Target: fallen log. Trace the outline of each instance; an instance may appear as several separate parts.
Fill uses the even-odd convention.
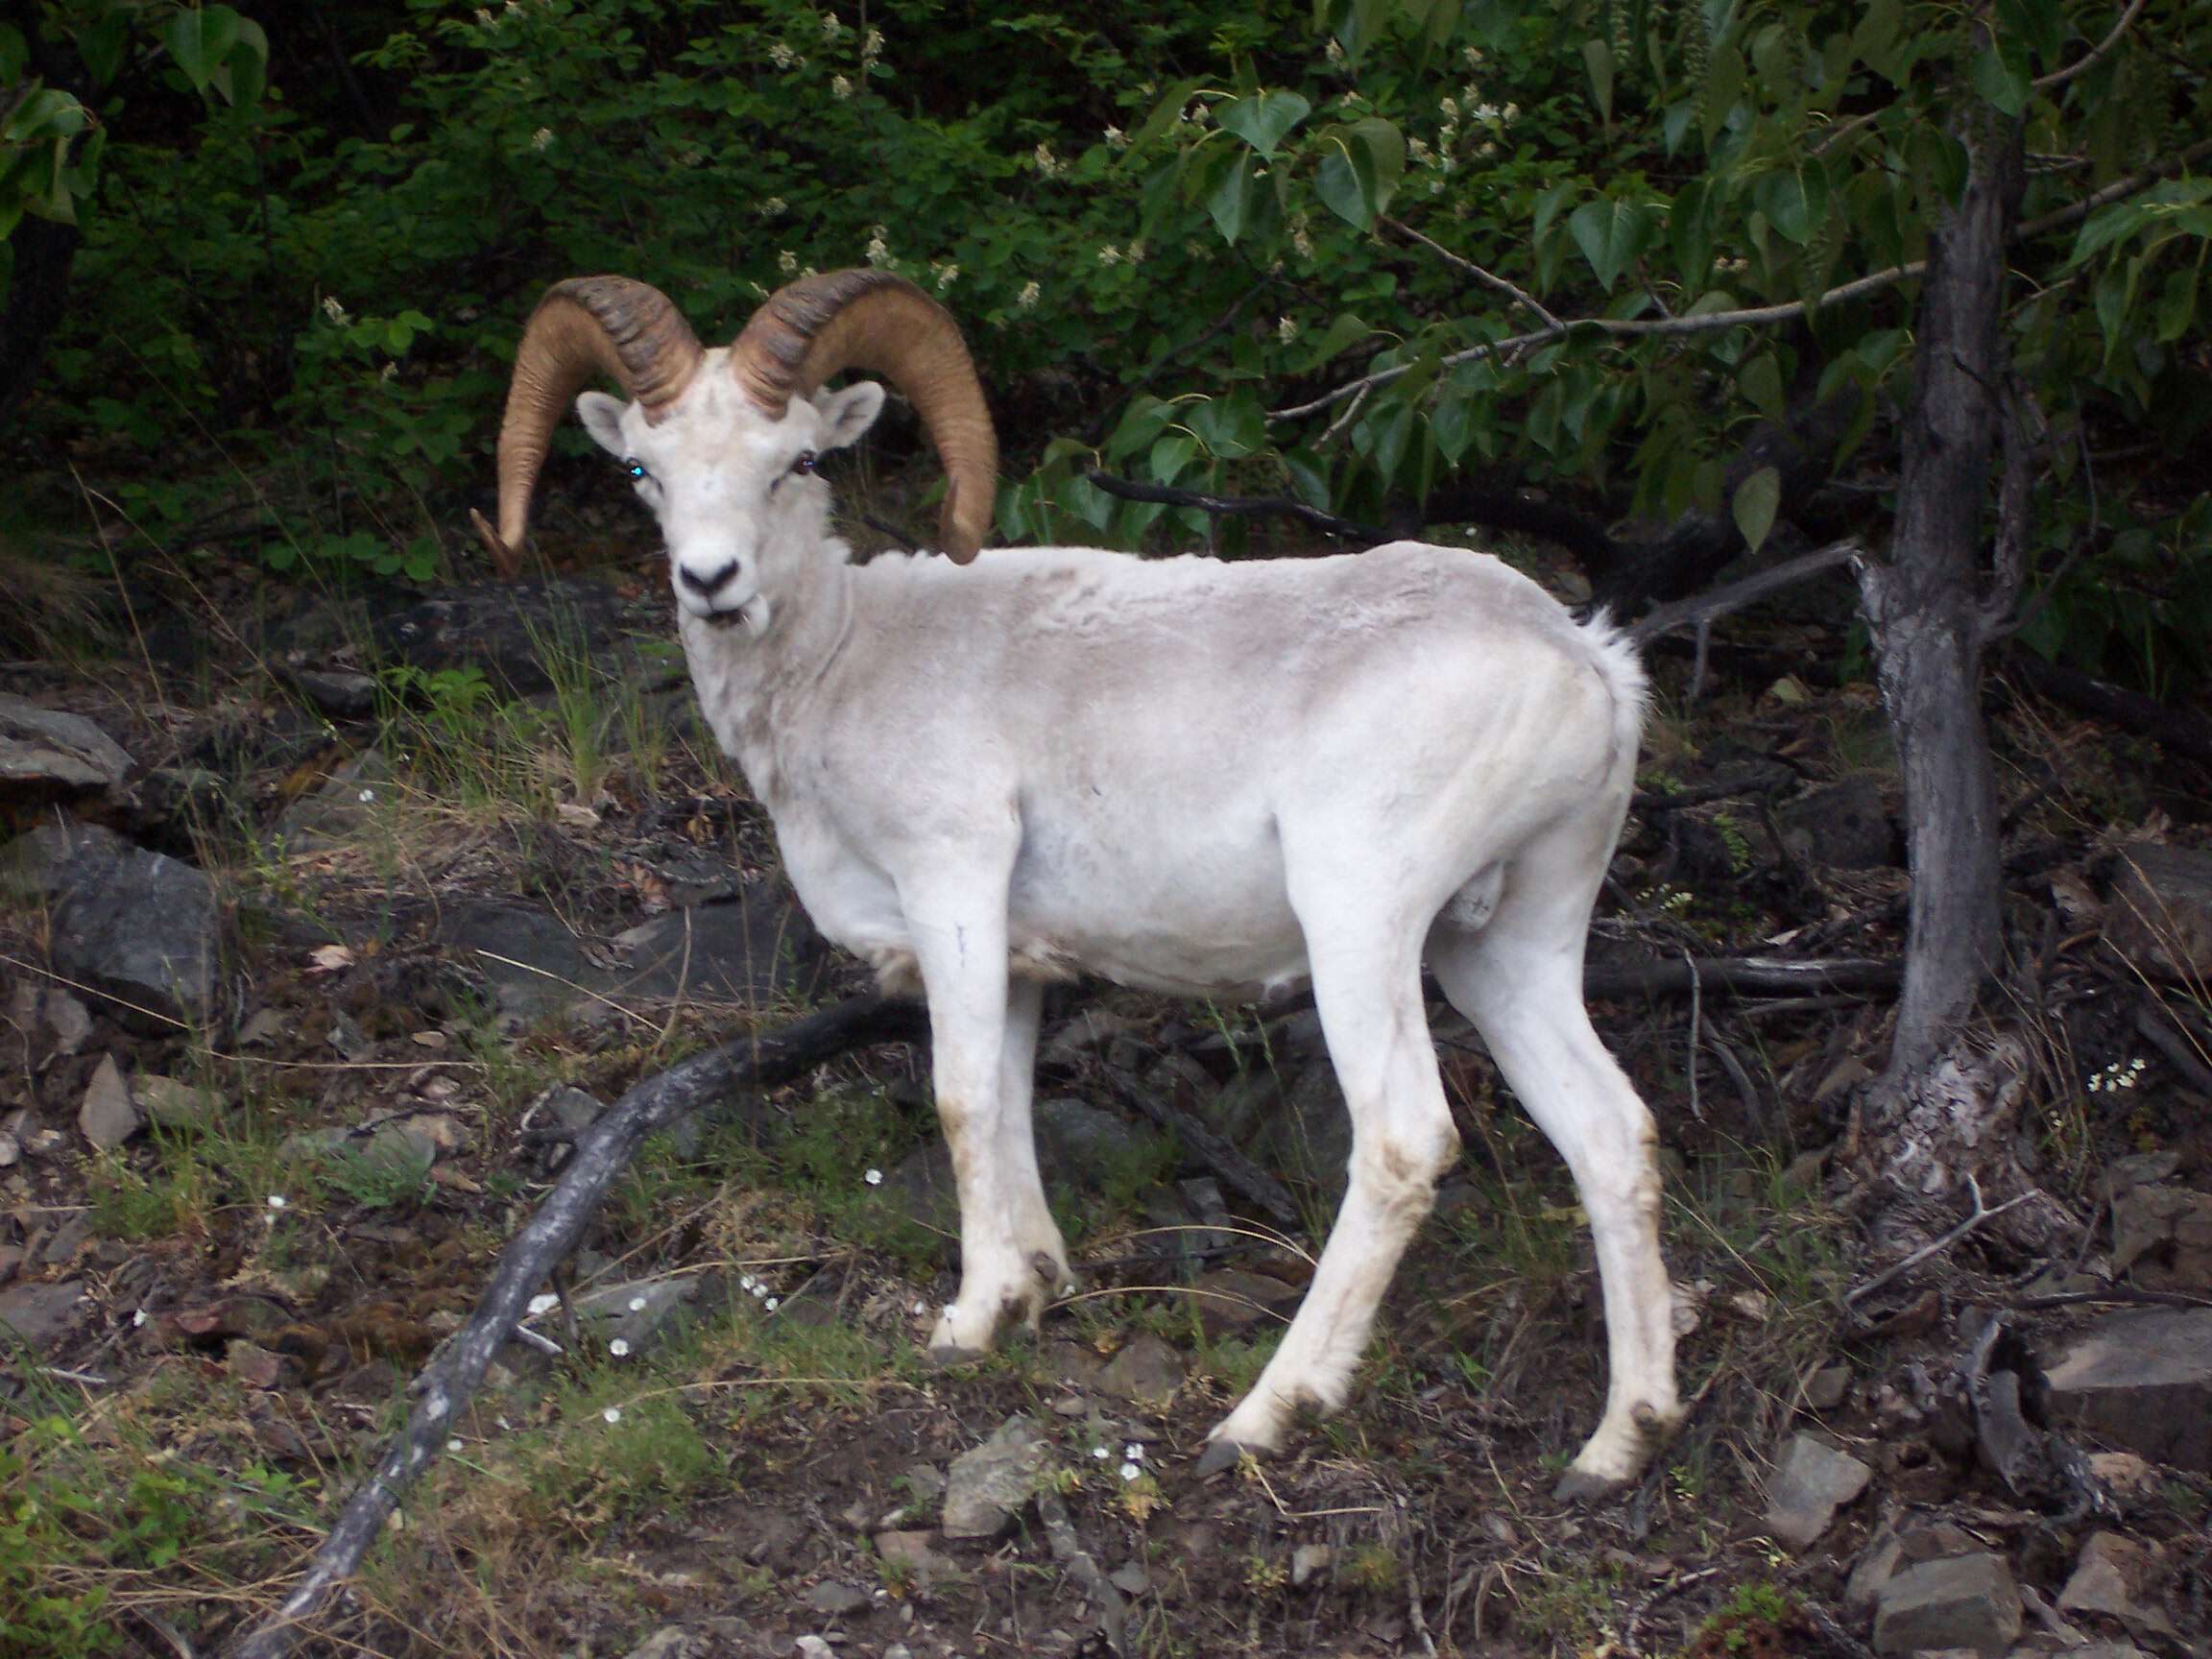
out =
[[[228,1659],[281,1659],[322,1613],[381,1532],[407,1486],[445,1446],[453,1422],[476,1390],[494,1356],[510,1337],[535,1290],[573,1247],[610,1187],[647,1137],[734,1089],[767,1087],[794,1080],[825,1062],[860,1046],[925,1038],[927,1021],[921,1003],[859,996],[772,1032],[739,1040],[692,1057],[631,1089],[582,1136],[559,1182],[506,1249],[476,1310],[424,1368],[413,1391],[416,1402],[406,1426],[389,1442],[280,1606],[228,1646]]]

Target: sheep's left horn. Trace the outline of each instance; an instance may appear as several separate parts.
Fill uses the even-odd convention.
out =
[[[854,269],[805,277],[779,290],[757,310],[731,349],[731,366],[748,395],[770,415],[781,416],[793,396],[808,396],[843,369],[859,369],[883,374],[909,399],[922,420],[948,475],[940,520],[941,549],[957,564],[971,561],[993,527],[998,442],[970,354],[950,315],[911,282],[880,271]]]
[[[601,374],[617,382],[627,397],[644,406],[648,421],[659,421],[690,384],[704,351],[687,321],[665,295],[646,283],[613,276],[565,279],[548,290],[532,315],[519,346],[498,443],[498,528],[494,533],[477,513],[470,517],[502,576],[517,571],[532,494],[551,436],[576,393]]]

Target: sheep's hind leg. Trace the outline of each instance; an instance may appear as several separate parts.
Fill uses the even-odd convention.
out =
[[[1507,1084],[1569,1166],[1590,1221],[1599,1262],[1608,1343],[1608,1395],[1601,1421],[1558,1485],[1560,1498],[1603,1497],[1635,1479],[1681,1421],[1672,1358],[1671,1286],[1657,1242],[1660,1186],[1651,1116],[1589,1023],[1580,985],[1588,904],[1575,908],[1574,868],[1551,881],[1540,868],[1517,871],[1504,906],[1479,935],[1440,924],[1430,943],[1429,959],[1452,1002],[1478,1025]]]
[[[1298,912],[1308,939],[1325,944],[1310,950],[1314,988],[1327,1043],[1349,1108],[1354,1136],[1348,1190],[1307,1294],[1284,1341],[1248,1395],[1215,1430],[1198,1467],[1202,1475],[1229,1466],[1241,1453],[1275,1450],[1300,1406],[1330,1413],[1344,1403],[1380,1303],[1407,1243],[1432,1205],[1434,1185],[1459,1150],[1427,1027],[1415,941],[1376,939],[1368,947],[1347,946],[1345,940],[1374,935],[1377,925],[1353,906],[1331,904],[1326,916]]]
[[[1010,1321],[1033,1326],[1049,1292],[1065,1281],[1065,1251],[1045,1206],[1028,1129],[1027,1082],[1011,1096],[1004,1084],[1015,1059],[1033,1055],[1040,1000],[1031,988],[1009,986],[1005,915],[978,915],[967,899],[988,882],[946,879],[943,903],[931,903],[931,891],[901,890],[929,1006],[935,1102],[950,1156],[958,1197],[961,1233],[961,1283],[956,1298],[942,1310],[927,1345],[931,1358],[946,1363],[990,1351],[1000,1327]]]

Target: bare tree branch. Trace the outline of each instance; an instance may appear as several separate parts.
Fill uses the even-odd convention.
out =
[[[1287,517],[1305,522],[1326,533],[1370,544],[1390,540],[1386,531],[1337,517],[1288,497],[1224,496],[1124,479],[1100,468],[1090,468],[1084,473],[1087,480],[1110,495],[1140,502],[1198,509],[1218,517]]]
[[[1504,295],[1531,312],[1547,328],[1563,327],[1562,321],[1519,286],[1448,249],[1399,220],[1382,215],[1379,223],[1422,245],[1454,268]]]
[[[2133,23],[2145,5],[2145,0],[2130,0],[2107,36],[2081,59],[2075,62],[2035,80],[2032,84],[2035,90],[2048,91],[2064,84],[2087,70],[2113,49]]]

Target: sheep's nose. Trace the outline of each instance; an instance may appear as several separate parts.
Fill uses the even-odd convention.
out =
[[[739,562],[733,559],[712,571],[702,576],[687,565],[679,565],[678,580],[683,587],[704,597],[709,597],[729,584],[739,572]]]

